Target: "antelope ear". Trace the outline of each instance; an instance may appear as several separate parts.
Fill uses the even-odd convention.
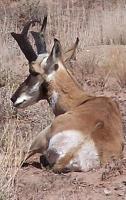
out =
[[[58,65],[58,60],[62,59],[62,50],[61,45],[59,41],[60,40],[54,39],[54,44],[51,52],[46,62],[45,73],[48,74],[52,73],[52,72],[57,70],[59,66]]]
[[[62,58],[62,50],[61,46],[60,41],[55,38],[54,41],[54,45],[52,49],[51,53],[49,57],[52,57],[53,62],[55,63],[58,61],[56,60]]]
[[[79,42],[79,38],[77,37],[76,41],[72,47],[66,51],[63,55],[63,61],[66,62],[72,59],[76,59],[76,50]]]

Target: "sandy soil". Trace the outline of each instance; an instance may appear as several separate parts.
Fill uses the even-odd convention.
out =
[[[33,162],[31,166],[29,166],[22,168],[18,174],[17,181],[16,180],[17,186],[17,199],[23,200],[27,199],[29,200],[34,199],[38,200],[42,199],[47,200],[73,200],[71,199],[78,200],[99,200],[103,199],[109,200],[107,199],[115,200],[126,199],[126,170],[123,171],[123,174],[117,170],[115,168],[113,172],[112,171],[106,176],[106,180],[102,181],[102,175],[104,171],[105,173],[105,169],[99,169],[99,170],[86,173],[77,173],[73,172],[66,174],[54,174],[53,172],[43,169],[39,169],[39,165],[40,164]],[[125,168],[126,166],[126,160],[125,162]]]

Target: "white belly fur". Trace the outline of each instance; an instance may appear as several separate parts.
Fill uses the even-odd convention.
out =
[[[80,148],[77,153],[76,151],[75,157],[76,158],[72,159],[66,167],[67,168],[72,171],[76,170],[77,169],[81,171],[88,171],[92,169],[93,168],[95,168],[100,165],[100,161],[99,159],[98,152],[92,139],[86,136],[84,137],[80,131],[72,130],[68,130],[59,133],[53,136],[50,140],[48,150],[51,150],[59,155],[58,159],[62,158],[63,157],[69,152],[75,148],[76,148],[79,144]]]

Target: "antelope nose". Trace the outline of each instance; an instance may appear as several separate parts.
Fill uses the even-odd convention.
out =
[[[17,98],[16,100],[16,98],[12,96],[11,99],[12,102],[14,107],[18,107],[21,103],[16,103]]]
[[[20,106],[18,105],[22,103],[17,103],[17,101],[16,103],[17,99],[14,94],[11,98],[11,100],[13,104],[14,107]]]
[[[11,100],[13,103],[14,104],[16,100],[15,96],[13,96],[12,95]]]

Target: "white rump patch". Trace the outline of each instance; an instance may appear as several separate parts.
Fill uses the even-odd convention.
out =
[[[49,148],[56,149],[57,153],[63,156],[72,148],[75,147],[82,142],[83,138],[80,131],[71,130],[68,130],[61,132],[55,135],[50,139]]]
[[[84,171],[85,172],[97,167],[100,166],[100,161],[99,157],[98,152],[92,139],[88,140],[86,140],[81,148],[76,155],[76,157],[72,160],[70,162],[67,167],[71,169],[72,170],[76,169],[80,169],[80,171]]]
[[[66,167],[68,169],[72,171],[76,170],[85,171],[85,172],[100,165],[100,161],[99,159],[98,152],[92,139],[85,135],[85,137],[82,133],[82,132],[74,130],[68,130],[59,133],[53,136],[50,140],[49,146],[48,149],[51,150],[59,155],[59,159],[63,157],[68,153],[73,152],[74,157],[69,163]],[[75,148],[75,153],[74,151]]]
[[[14,103],[15,105],[18,104],[23,103],[23,102],[31,99],[31,96],[28,95],[24,93],[22,94],[21,95],[21,96],[17,98],[16,102]]]

